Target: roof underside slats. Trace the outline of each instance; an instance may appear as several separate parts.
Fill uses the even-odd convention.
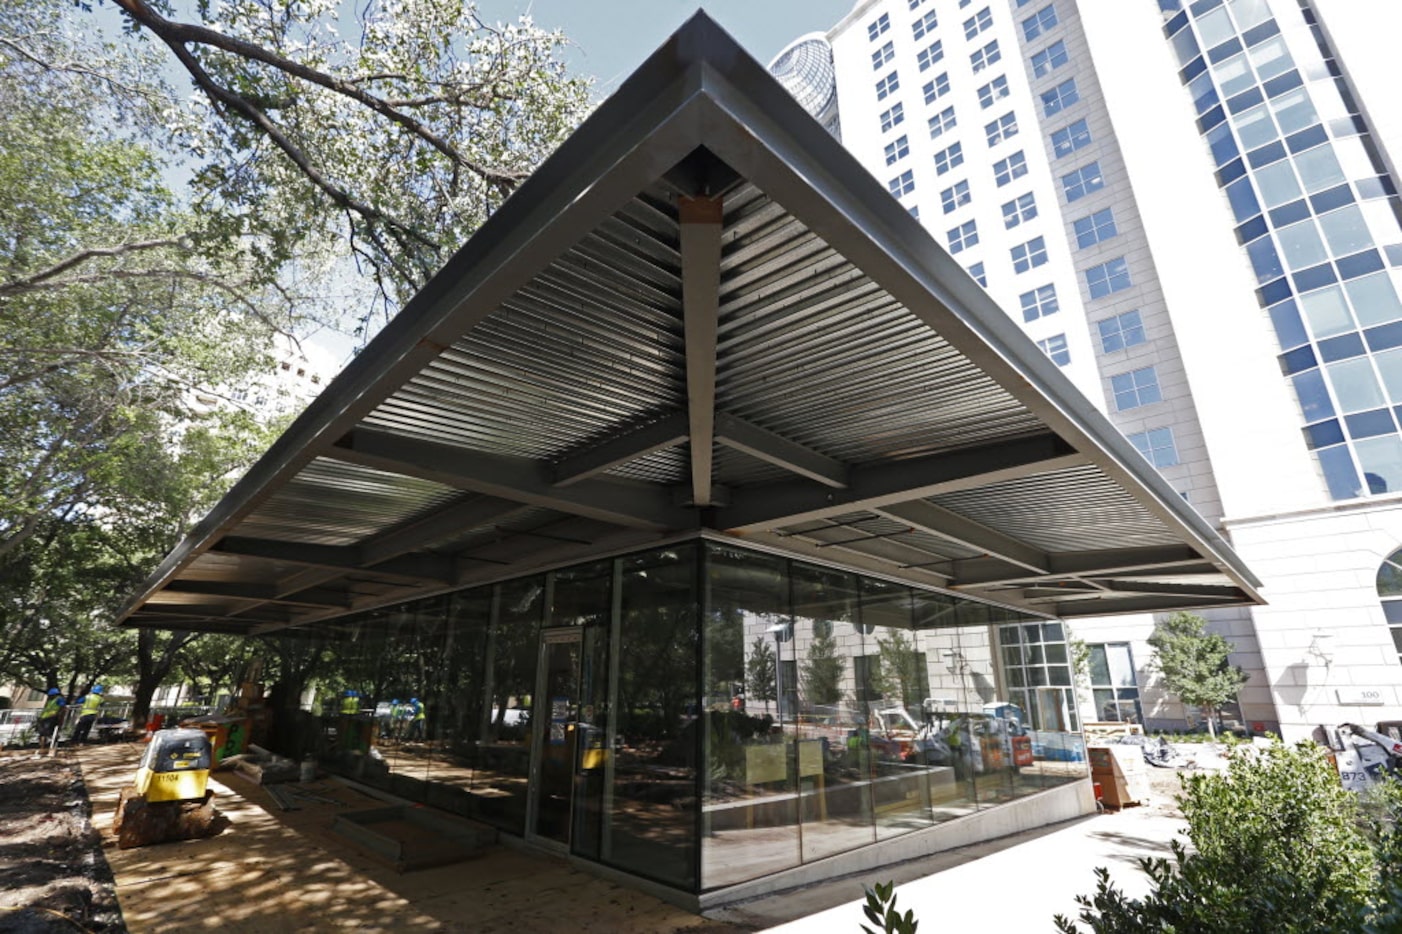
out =
[[[898,204],[710,21],[699,15],[601,107],[329,388],[165,563],[123,612],[131,625],[253,633],[307,628],[356,611],[701,533],[1050,615],[1085,615],[1257,602],[1253,579],[1218,536],[1195,515]]]

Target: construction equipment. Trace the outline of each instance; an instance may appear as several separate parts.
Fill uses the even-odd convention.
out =
[[[1363,791],[1385,780],[1397,780],[1402,777],[1402,742],[1380,732],[1350,723],[1338,725],[1336,730],[1324,729],[1333,751],[1333,757],[1343,785],[1349,790]]]
[[[221,830],[224,822],[212,802],[212,795],[207,786],[213,756],[209,739],[203,731],[195,729],[157,730],[142,757],[132,785],[122,790],[113,824],[120,849],[155,843],[212,836]]]

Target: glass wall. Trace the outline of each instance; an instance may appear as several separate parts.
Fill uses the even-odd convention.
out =
[[[316,748],[326,766],[396,795],[494,824],[502,829],[690,892],[733,884],[933,825],[1085,774],[1070,698],[1069,665],[1060,624],[1025,619],[970,601],[716,543],[689,543],[592,563],[365,613],[298,642],[299,658],[322,658],[302,676],[317,695]]]
[[[1036,693],[1011,694],[1001,675],[999,630],[1018,617],[982,604],[719,544],[706,545],[702,677],[707,723],[702,808],[702,889],[729,885],[920,829],[1085,775],[1084,755],[1072,723],[1053,723],[1023,707]]]

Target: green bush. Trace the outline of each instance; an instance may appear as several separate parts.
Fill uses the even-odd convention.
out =
[[[1188,776],[1180,799],[1193,852],[1174,842],[1172,859],[1140,860],[1151,880],[1152,892],[1142,900],[1128,898],[1110,883],[1106,871],[1098,869],[1095,895],[1077,897],[1082,909],[1078,919],[1096,934],[1155,931],[1179,934],[1392,931],[1402,923],[1394,869],[1402,866],[1402,838],[1395,830],[1402,796],[1388,789],[1366,803],[1345,790],[1321,749],[1303,744],[1294,748],[1277,745],[1232,760],[1226,773]],[[1075,922],[1058,915],[1056,927],[1067,934],[1081,930]]]

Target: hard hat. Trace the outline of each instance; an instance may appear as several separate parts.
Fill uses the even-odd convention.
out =
[[[97,694],[102,694],[104,690],[102,685],[98,684],[93,686],[92,693]]]
[[[50,688],[47,692],[47,696],[56,696],[60,694],[60,691],[56,688]]]
[[[351,697],[355,696],[355,692],[350,689],[345,689],[343,692],[343,696],[347,697]]]
[[[391,704],[393,705],[397,705],[401,702],[396,698],[395,698],[391,700]]]
[[[419,699],[417,697],[412,697],[409,702],[415,704],[419,703]]]

